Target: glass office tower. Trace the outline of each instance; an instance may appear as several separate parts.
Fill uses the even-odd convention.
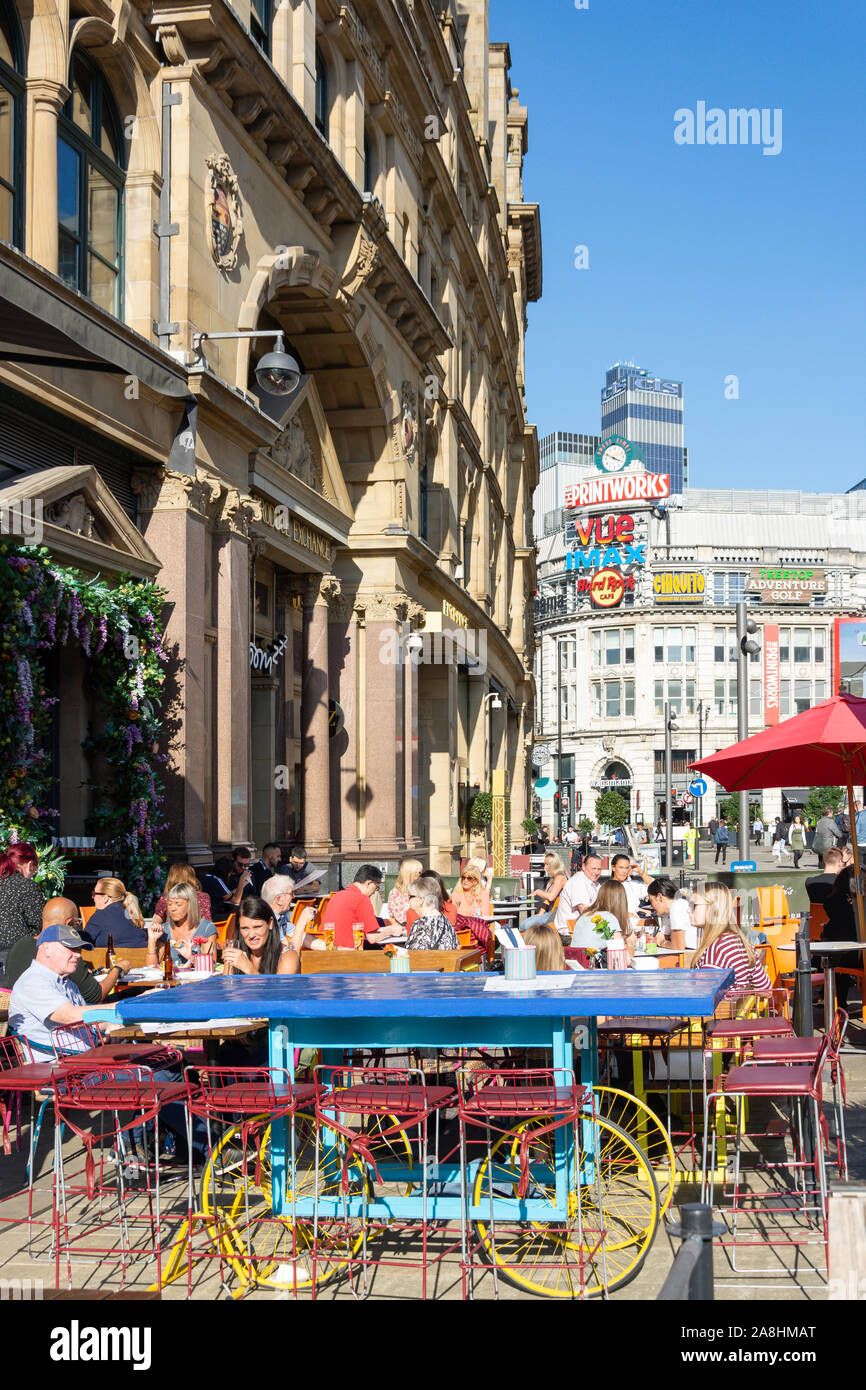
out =
[[[631,363],[618,363],[608,371],[601,395],[601,437],[618,433],[641,447],[645,457],[647,470],[657,474],[670,473],[672,495],[681,493],[688,484],[688,455],[684,445],[684,408],[682,383],[653,376],[650,372]]]

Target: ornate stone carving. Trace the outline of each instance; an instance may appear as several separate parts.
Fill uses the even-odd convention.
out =
[[[238,250],[243,233],[243,215],[239,192],[238,181],[227,155],[221,154],[208,156],[205,161],[211,175],[205,186],[206,211],[206,223],[211,254],[218,268],[228,271],[233,270],[237,264]]]
[[[269,450],[272,459],[287,471],[311,488],[319,493],[323,492],[323,472],[320,458],[307,433],[302,420],[295,416],[290,420]]]
[[[414,464],[417,454],[418,424],[418,412],[417,393],[409,380],[403,380],[402,387],[401,446],[408,463]]]
[[[416,628],[422,628],[426,626],[427,611],[424,606],[416,601],[412,600],[409,604],[408,611],[408,619]]]
[[[210,475],[205,468],[197,466],[193,476],[162,467],[154,470],[135,469],[131,476],[131,485],[138,498],[143,511],[191,509],[206,515],[211,514],[225,487],[224,483]]]
[[[612,755],[615,749],[615,739],[612,737],[607,737],[602,739],[602,745],[605,752]]]
[[[188,53],[182,37],[176,25],[160,25],[156,31],[156,40],[161,45],[167,61],[170,65],[179,66],[185,66],[188,62]]]
[[[226,490],[216,525],[219,530],[235,534],[246,538],[250,537],[250,528],[255,520],[260,519],[261,511],[259,504],[247,494],[242,493],[236,488]]]
[[[341,286],[342,293],[348,298],[354,297],[368,280],[378,265],[380,258],[379,248],[375,241],[362,230],[358,239],[356,253],[343,278]]]
[[[88,539],[99,539],[94,515],[88,506],[84,494],[78,493],[61,500],[46,508],[44,515],[47,522]]]

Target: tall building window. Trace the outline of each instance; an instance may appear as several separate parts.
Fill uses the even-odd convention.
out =
[[[731,606],[746,599],[745,587],[748,575],[744,572],[732,572],[724,571],[713,573],[713,602],[715,606]]]
[[[270,57],[271,53],[272,17],[271,0],[251,0],[250,9],[250,30],[253,38],[260,48]]]
[[[597,667],[601,665],[601,630],[595,630],[592,634],[592,662],[593,666]]]
[[[827,698],[826,693],[826,685],[825,681],[821,680],[814,683],[814,703],[816,704],[822,702]]]
[[[807,628],[795,628],[793,633],[794,641],[794,663],[807,663],[811,661],[812,646],[811,641],[811,630]]]
[[[601,686],[599,682],[592,683],[592,695],[593,715],[597,718],[601,716]]]
[[[605,716],[608,718],[619,717],[621,713],[621,700],[620,683],[616,681],[605,683]]]
[[[655,663],[662,663],[664,660],[664,629],[659,627],[653,628],[653,637],[654,659]]]
[[[737,711],[737,684],[735,679],[727,681],[723,680],[716,680],[714,684],[714,693],[715,713],[721,716],[735,715]]]
[[[0,0],[0,238],[20,247],[22,243],[24,173],[24,60],[23,43],[14,7],[6,0]]]
[[[761,692],[761,683],[760,679],[751,679],[749,683],[749,712],[750,718],[756,718],[760,719],[762,715]]]
[[[816,664],[825,662],[825,633],[823,629],[816,629],[814,632],[814,639],[813,660]]]
[[[784,719],[790,716],[792,712],[791,707],[791,684],[790,680],[782,680],[780,683],[780,717]]]
[[[625,664],[634,665],[634,628],[610,628],[593,632],[593,665],[602,665],[602,643],[604,647],[604,665],[609,666]]]
[[[807,680],[799,681],[794,681],[794,713],[799,714],[808,710],[811,706],[811,683]]]
[[[575,669],[576,665],[576,638],[561,638],[559,643],[562,649],[562,654],[561,661],[563,670]]]
[[[780,662],[788,662],[790,659],[790,649],[791,629],[788,627],[780,627],[779,632],[779,658]]]
[[[635,712],[635,683],[633,679],[624,680],[624,713],[626,717],[633,717]]]
[[[696,705],[696,700],[695,696],[696,684],[694,679],[687,679],[685,683],[685,701],[684,712],[691,715],[695,713]]]
[[[692,627],[686,627],[684,630],[684,659],[687,664],[695,663],[696,658],[696,630]]]
[[[604,634],[605,654],[605,665],[619,665],[621,661],[621,638],[620,629],[606,629]]]
[[[573,721],[575,717],[575,687],[571,685],[567,685],[563,684],[560,688],[560,701],[562,721],[568,723]]]
[[[671,715],[678,716],[682,713],[682,681],[677,679],[668,681],[668,699]]]
[[[316,44],[315,57],[315,125],[322,136],[327,140],[329,139],[329,101],[327,68],[320,47]]]
[[[58,120],[58,169],[59,277],[110,313],[119,316],[122,308],[122,231],[124,178],[123,163],[125,153],[120,118],[111,93],[99,69],[78,50],[73,52],[70,77],[71,94]]]
[[[714,693],[715,713],[723,717],[725,713],[725,680],[716,680],[714,684]]]
[[[667,629],[667,659],[669,664],[680,664],[683,658],[682,653],[682,629],[678,627]]]

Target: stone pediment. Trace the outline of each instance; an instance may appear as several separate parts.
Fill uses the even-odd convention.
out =
[[[161,567],[159,560],[93,467],[83,465],[57,467],[20,476],[0,487],[0,534],[33,545],[44,545],[61,561],[106,573],[127,573],[143,578],[155,577]]]
[[[253,461],[254,472],[271,477],[274,482],[310,503],[323,499],[345,517],[350,524],[354,517],[354,512],[335,448],[314,380],[308,376],[299,387],[286,414],[280,423],[280,431],[270,448],[257,451]]]

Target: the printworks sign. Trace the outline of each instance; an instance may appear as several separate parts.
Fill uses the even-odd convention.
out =
[[[778,625],[764,624],[763,629],[764,691],[764,726],[778,725],[780,716],[780,633]]]
[[[771,604],[808,604],[813,594],[827,594],[826,570],[821,569],[793,567],[789,568],[754,568],[750,571],[745,593],[758,595],[763,602]]]
[[[698,605],[703,603],[705,590],[705,575],[698,571],[672,570],[658,571],[653,577],[653,593],[655,604]]]
[[[670,496],[670,475],[645,472],[628,472],[609,477],[592,478],[566,486],[564,490],[564,506],[568,509],[610,507],[624,503],[628,505],[638,502],[664,500]]]
[[[255,499],[261,510],[261,519],[265,524],[278,531],[312,554],[330,564],[334,557],[334,546],[331,540],[315,528],[299,519],[284,505],[275,505],[260,495],[255,493]]]

